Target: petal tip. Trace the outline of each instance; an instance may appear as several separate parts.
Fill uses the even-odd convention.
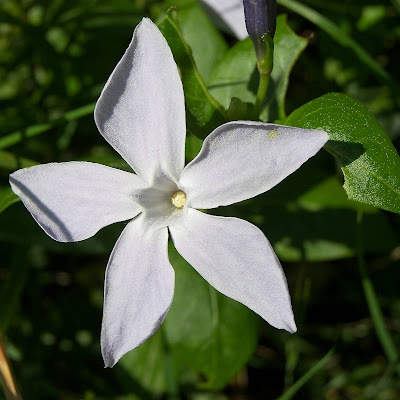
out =
[[[318,134],[321,136],[321,140],[323,143],[324,144],[330,140],[330,138],[327,132],[323,130],[317,130]]]
[[[288,333],[293,334],[297,332],[297,328],[296,324],[293,319],[289,320],[280,320],[282,321],[278,324],[274,324],[269,321],[266,321],[271,324],[274,328],[287,331]]]
[[[105,370],[107,368],[112,368],[116,365],[117,361],[113,362],[115,361],[109,360],[104,360],[104,366]]]
[[[116,353],[111,350],[112,351],[107,351],[103,349],[101,350],[104,363],[104,368],[112,368],[115,366],[122,356],[123,355],[118,356]]]
[[[297,327],[295,323],[293,321],[293,324],[289,326],[288,325],[287,331],[292,334],[296,333],[297,331]]]
[[[146,29],[151,30],[160,34],[162,34],[161,33],[157,26],[151,19],[147,17],[143,17],[142,19],[136,27],[134,34],[143,29]]]
[[[297,327],[294,318],[293,313],[291,316],[283,321],[283,329],[292,334],[296,333],[297,331]]]

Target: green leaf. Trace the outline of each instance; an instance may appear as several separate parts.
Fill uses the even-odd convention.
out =
[[[371,206],[348,199],[346,193],[341,185],[338,177],[332,176],[320,182],[304,193],[297,199],[296,203],[303,209],[309,211],[317,211],[327,209],[342,209],[363,210],[370,213],[375,213],[375,209]]]
[[[237,97],[246,102],[254,103],[256,95],[258,80],[258,74],[256,66],[256,59],[253,44],[249,38],[243,41],[238,43],[231,49],[227,53],[224,58],[217,66],[211,78],[209,87],[212,94],[226,109],[229,105],[232,97]],[[276,118],[285,118],[285,113],[284,108],[289,76],[294,64],[306,46],[308,41],[296,35],[287,24],[287,19],[286,15],[280,15],[277,19],[277,27],[274,42],[275,46],[274,51],[274,67],[271,76],[265,104],[262,114],[262,120],[272,120]]]
[[[10,187],[0,187],[0,213],[1,213],[13,204],[19,201],[19,198],[12,191]]]
[[[228,108],[232,97],[238,97],[244,102],[254,103],[256,95],[258,78],[256,67],[256,59],[253,44],[250,38],[240,41],[228,51],[223,59],[217,66],[210,79],[209,84],[210,93],[226,108]]]
[[[203,388],[214,389],[222,388],[248,360],[254,351],[258,337],[258,318],[254,313],[239,303],[216,292],[177,252],[170,244],[169,255],[177,277],[173,303],[163,324],[153,336],[140,346],[123,357],[119,363],[133,380],[144,390],[160,394],[171,389],[171,382],[176,381],[178,375],[187,375],[187,370],[202,374],[208,381],[200,384]],[[122,381],[127,381],[120,373]]]
[[[202,77],[207,80],[217,63],[221,60],[229,48],[223,37],[197,2],[188,7],[179,8],[179,23],[183,37],[192,50],[192,54],[199,72]]]
[[[182,368],[188,368],[204,375],[207,379],[206,387],[215,389],[224,387],[248,360],[254,351],[258,337],[258,318],[254,313],[239,303],[219,293],[208,284],[177,252],[171,245],[169,255],[176,274],[176,284],[174,300],[165,322],[166,335],[178,365]]]
[[[166,354],[163,342],[162,331],[162,326],[154,335],[138,347],[121,358],[118,364],[117,369],[121,366],[126,373],[138,383],[135,385],[120,372],[119,376],[121,383],[128,390],[133,390],[132,386],[136,386],[140,385],[142,394],[149,393],[161,394],[167,391],[167,383]]]
[[[349,96],[338,93],[332,93],[321,97],[306,104],[293,112],[285,121],[286,125],[308,128],[323,129],[329,134],[330,140],[324,147],[337,158],[345,178],[344,187],[349,198],[367,204],[390,211],[400,213],[400,159],[392,143],[375,118],[363,104]]]
[[[273,246],[276,253],[281,260],[291,262],[302,261],[317,262],[354,257],[356,253],[356,211],[361,210],[365,212],[365,223],[363,232],[366,251],[370,254],[384,254],[394,249],[398,244],[398,238],[386,214],[375,208],[348,199],[344,190],[341,186],[341,177],[331,176],[324,166],[331,161],[329,155],[325,152],[320,152],[317,156],[313,157],[298,170],[266,193],[244,202],[225,208],[216,209],[221,215],[236,216],[249,221],[260,227]]]
[[[187,125],[188,131],[202,138],[203,138],[215,128],[225,122],[224,109],[209,93],[205,83],[197,68],[190,48],[184,39],[178,23],[177,14],[172,7],[168,12],[166,17],[158,26],[166,39],[172,51],[175,60],[180,70],[185,96]]]

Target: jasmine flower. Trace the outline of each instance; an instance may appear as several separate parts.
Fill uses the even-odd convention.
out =
[[[111,367],[126,353],[148,339],[162,323],[172,303],[174,290],[174,271],[168,260],[167,242],[170,235],[178,252],[217,290],[247,306],[275,327],[292,332],[296,331],[286,280],[280,264],[268,240],[257,227],[241,219],[215,216],[200,211],[228,205],[253,197],[270,189],[298,168],[324,145],[328,138],[325,132],[247,121],[230,122],[215,129],[206,139],[198,156],[185,167],[184,154],[186,129],[185,120],[184,93],[178,70],[167,42],[154,24],[146,17],[136,28],[130,45],[108,80],[96,105],[95,120],[100,133],[127,162],[136,174],[88,162],[69,162],[45,164],[19,170],[10,175],[11,186],[43,230],[53,239],[63,242],[80,241],[92,236],[103,227],[118,221],[130,220],[115,245],[106,269],[101,345],[105,365]]]

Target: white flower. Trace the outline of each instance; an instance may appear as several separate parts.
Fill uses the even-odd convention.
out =
[[[106,366],[113,366],[125,353],[138,346],[152,335],[164,320],[172,302],[174,290],[174,271],[169,262],[167,250],[168,232],[180,254],[218,291],[246,305],[274,326],[292,332],[296,330],[284,273],[267,239],[257,227],[240,219],[208,215],[195,209],[209,209],[242,201],[267,191],[298,168],[321,148],[328,138],[325,132],[246,121],[230,122],[219,127],[207,137],[198,156],[185,167],[184,162],[185,128],[184,94],[178,71],[168,44],[156,26],[148,19],[143,19],[135,30],[131,44],[111,75],[96,105],[95,120],[102,135],[131,166],[135,174],[88,162],[49,163],[16,171],[10,177],[11,186],[35,219],[48,235],[61,242],[84,240],[92,236],[101,228],[118,221],[131,220],[125,227],[112,252],[106,271],[104,309],[101,340],[102,352]]]
[[[217,25],[223,30],[233,34],[236,37],[241,40],[248,36],[245,23],[243,0],[199,0],[215,23]]]

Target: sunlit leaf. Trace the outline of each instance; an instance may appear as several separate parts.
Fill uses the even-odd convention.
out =
[[[187,128],[190,132],[195,134],[203,138],[215,128],[224,122],[225,118],[223,108],[209,93],[205,83],[197,68],[190,48],[184,39],[179,26],[176,10],[171,8],[168,12],[166,17],[158,26],[166,39],[172,51],[175,60],[180,70],[182,80],[185,93]]]
[[[211,78],[209,85],[211,93],[226,109],[229,105],[232,97],[237,97],[246,102],[254,103],[258,84],[258,72],[256,66],[256,59],[253,44],[249,38],[238,43],[231,49],[227,53],[224,58],[217,66]],[[277,27],[274,42],[274,67],[271,76],[266,101],[261,115],[263,120],[272,120],[278,118],[284,118],[285,114],[285,97],[288,85],[289,75],[296,61],[306,46],[307,40],[296,35],[291,29],[287,23],[287,19],[285,15],[280,15],[277,20]]]
[[[170,258],[176,274],[176,285],[174,301],[165,322],[166,334],[174,355],[179,365],[201,373],[208,379],[204,386],[211,388],[220,388],[227,384],[244,364],[248,361],[255,348],[258,337],[258,317],[251,311],[239,303],[220,294],[213,288],[179,255],[172,245],[169,252]]]
[[[342,169],[345,179],[344,187],[349,198],[354,200],[390,211],[400,213],[400,159],[392,143],[375,118],[363,104],[349,96],[338,93],[331,93],[323,96],[306,104],[295,111],[285,120],[285,124],[306,128],[324,129],[330,135],[330,141],[324,146],[338,161]]]
[[[132,386],[138,386],[136,391],[141,392],[144,397],[150,393],[161,394],[167,391],[168,383],[167,360],[166,347],[163,338],[163,328],[160,328],[153,336],[140,346],[122,357],[116,369],[122,368],[126,374],[119,374],[121,383],[128,390],[132,390]],[[131,378],[127,380],[126,373]]]
[[[228,49],[227,44],[221,34],[205,13],[203,9],[198,2],[192,2],[187,7],[181,7],[177,4],[179,15],[179,25],[181,29],[183,38],[191,48],[193,57],[200,74],[206,82],[217,63],[221,60]]]

